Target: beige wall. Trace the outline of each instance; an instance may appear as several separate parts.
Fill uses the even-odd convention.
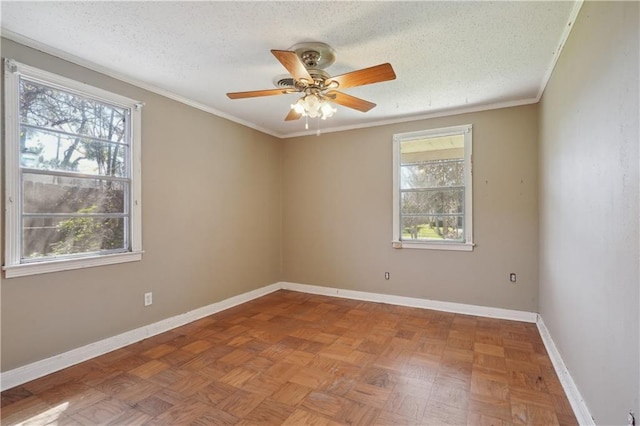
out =
[[[286,140],[282,141],[3,39],[1,55],[146,102],[143,112],[143,219],[144,259],[140,262],[5,280],[1,282],[2,372],[281,280],[309,284],[529,311],[540,311],[563,358],[598,424],[624,424],[629,407],[639,413],[640,352],[639,229],[638,3],[585,3],[540,104]],[[474,235],[477,246],[472,253],[391,248],[391,142],[393,134],[469,123],[474,125]],[[143,292],[154,291],[154,306],[142,307]],[[518,273],[518,283],[508,283],[508,272]],[[389,281],[384,280],[384,271],[392,273]]]
[[[537,233],[536,174],[537,106],[527,106],[281,141],[179,103],[3,39],[1,55],[146,102],[143,112],[143,236],[145,255],[141,262],[2,280],[2,372],[282,280],[342,288],[530,311],[537,307]],[[391,136],[396,133],[469,123],[474,124],[474,231],[477,247],[473,253],[391,249]],[[144,292],[154,292],[154,304],[146,309],[141,305]],[[508,283],[508,272],[518,272],[518,284]],[[383,272],[390,271],[392,280],[384,281]]]
[[[278,281],[280,277],[281,201],[281,142],[274,138],[165,98],[3,39],[2,56],[106,89],[144,102],[142,136],[143,239],[144,257],[140,262],[1,280],[2,372],[243,293]],[[143,308],[143,293],[153,291],[153,306]]]
[[[406,123],[285,140],[283,154],[283,220],[285,224],[283,238],[284,280],[299,283],[527,311],[537,311],[538,260],[537,187],[537,106],[531,105]],[[464,124],[473,124],[474,198],[474,238],[477,246],[473,252],[461,252],[407,249],[395,250],[391,248],[392,232],[392,134]],[[518,273],[518,282],[514,284],[507,279],[510,272]],[[384,280],[384,271],[390,272],[391,280]]]
[[[585,2],[543,97],[540,112],[540,312],[568,368],[597,424],[625,424],[628,409],[634,410],[638,420],[640,384],[639,321],[639,163],[638,153],[639,139],[639,2]]]

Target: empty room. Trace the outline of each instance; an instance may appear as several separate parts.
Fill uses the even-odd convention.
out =
[[[1,425],[34,425],[636,425],[640,420],[640,3],[636,1],[355,1],[45,2],[1,0],[2,83],[0,350]]]

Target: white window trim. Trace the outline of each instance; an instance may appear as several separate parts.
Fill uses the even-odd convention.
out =
[[[396,249],[408,248],[413,249],[450,250],[457,251],[472,251],[475,245],[473,241],[473,221],[472,212],[473,208],[472,159],[472,124],[412,132],[401,133],[393,135],[393,226],[392,247]],[[465,242],[434,241],[416,242],[401,241],[400,218],[400,146],[401,142],[414,139],[446,136],[464,134],[465,188]]]
[[[141,110],[144,103],[23,64],[10,59],[5,59],[4,87],[5,107],[4,117],[5,131],[4,158],[5,174],[5,246],[3,267],[5,278],[9,278],[127,262],[138,261],[142,259],[142,228],[141,224],[142,214],[141,191]],[[130,148],[131,192],[130,206],[131,212],[131,248],[129,252],[101,255],[90,255],[65,259],[55,259],[24,263],[20,262],[20,206],[21,192],[19,174],[19,97],[19,75],[40,81],[49,86],[58,87],[64,90],[126,108],[131,110],[131,144]]]

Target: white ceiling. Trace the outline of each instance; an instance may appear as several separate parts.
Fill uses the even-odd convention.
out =
[[[41,49],[279,137],[306,134],[303,120],[284,122],[290,106],[299,96],[292,94],[230,101],[225,93],[274,88],[273,78],[287,72],[271,53],[270,49],[286,50],[294,44],[306,41],[319,41],[330,44],[336,51],[336,62],[325,70],[333,76],[386,62],[393,64],[397,80],[347,89],[346,93],[377,103],[367,114],[339,106],[336,115],[320,124],[323,132],[474,110],[536,102],[539,98],[582,1],[441,2],[429,1],[358,2],[316,1],[280,2],[189,2],[175,1],[153,2],[38,2],[2,0],[0,13],[3,36]]]

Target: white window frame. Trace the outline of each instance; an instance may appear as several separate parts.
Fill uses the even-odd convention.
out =
[[[4,148],[5,235],[4,270],[5,278],[9,278],[83,268],[142,260],[142,254],[141,151],[141,115],[142,103],[122,96],[5,58],[4,81],[4,125],[5,129]],[[93,253],[66,258],[50,259],[32,262],[21,262],[20,246],[22,229],[20,213],[22,198],[20,176],[20,157],[19,138],[20,124],[19,85],[20,75],[49,86],[124,108],[130,110],[130,149],[129,164],[131,189],[129,202],[131,215],[130,224],[130,245],[127,252],[100,255]]]
[[[398,249],[404,248],[467,251],[472,251],[474,246],[473,239],[473,220],[472,211],[473,202],[472,191],[473,187],[472,180],[472,124],[420,131],[394,134],[393,139],[393,228],[392,247]],[[416,139],[441,137],[454,135],[464,135],[465,194],[464,205],[464,229],[465,241],[461,242],[445,241],[403,241],[401,237],[400,211],[401,207],[400,189],[401,157],[400,152],[401,142]]]

